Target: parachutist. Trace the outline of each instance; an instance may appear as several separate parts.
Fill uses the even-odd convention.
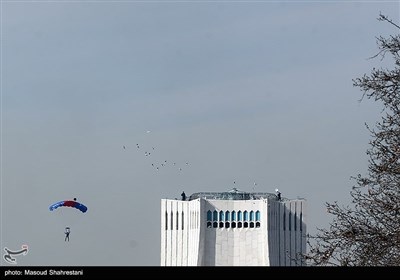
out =
[[[65,229],[65,241],[69,241],[70,229],[71,228],[67,227]]]

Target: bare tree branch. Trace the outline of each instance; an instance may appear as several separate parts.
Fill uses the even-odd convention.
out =
[[[371,73],[353,80],[353,85],[360,88],[363,93],[361,101],[365,98],[373,100],[382,104],[382,113],[381,120],[372,128],[366,124],[367,129],[372,136],[366,153],[369,157],[367,175],[359,174],[351,178],[355,183],[350,192],[352,204],[348,206],[340,206],[337,202],[331,203],[326,202],[327,212],[335,217],[327,229],[318,229],[316,236],[308,236],[307,240],[309,251],[303,258],[309,265],[320,266],[400,266],[400,260],[400,55],[400,33],[386,38],[381,36],[377,38],[379,53],[372,58],[381,55],[382,61],[389,53],[396,66],[392,69],[372,69]],[[396,24],[381,13],[378,20],[387,22],[400,30],[400,26]]]

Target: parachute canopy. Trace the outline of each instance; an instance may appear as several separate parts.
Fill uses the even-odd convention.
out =
[[[87,207],[84,205],[80,203],[75,200],[64,200],[50,205],[49,210],[52,211],[60,207],[72,207],[77,209],[84,213],[87,211]]]

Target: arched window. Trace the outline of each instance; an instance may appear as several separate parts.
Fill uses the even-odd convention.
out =
[[[218,219],[218,212],[215,210],[213,213],[213,221],[217,221]]]
[[[256,211],[256,221],[260,221],[260,211]]]
[[[179,215],[177,210],[176,215],[176,230],[178,230],[178,227]]]
[[[170,218],[171,224],[171,230],[173,230],[173,213],[171,210],[171,220]]]
[[[232,221],[236,221],[236,211],[232,211]]]
[[[260,226],[260,222],[256,222],[256,228],[259,228]]]
[[[165,229],[168,230],[168,215],[166,210],[165,213]]]
[[[254,221],[254,211],[250,211],[250,221]]]
[[[242,222],[238,222],[238,228],[242,228],[243,225]]]
[[[207,221],[211,221],[212,219],[212,213],[209,209],[207,212]]]
[[[225,212],[221,211],[219,213],[219,221],[224,221],[224,213]]]
[[[243,218],[242,211],[238,211],[238,221],[242,221]]]
[[[231,212],[227,211],[225,213],[225,221],[230,221],[230,213]]]
[[[244,221],[248,221],[248,212],[246,211],[244,211]]]
[[[181,215],[182,219],[181,223],[182,225],[182,230],[184,230],[184,212],[182,212],[182,217]]]

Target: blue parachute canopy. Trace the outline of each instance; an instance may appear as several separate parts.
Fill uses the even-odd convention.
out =
[[[88,208],[84,205],[80,203],[75,200],[63,200],[65,201],[60,201],[51,205],[50,204],[49,210],[52,211],[60,207],[72,207],[77,209],[84,213],[86,212]]]

